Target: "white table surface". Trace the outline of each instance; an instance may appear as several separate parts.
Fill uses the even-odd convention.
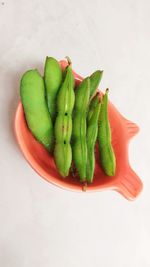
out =
[[[0,148],[0,267],[84,267],[150,267],[150,261],[150,156],[150,57],[150,0],[108,0],[102,1],[78,0],[74,1],[58,0],[0,0]],[[112,191],[88,194],[81,194],[64,191],[48,183],[39,177],[26,162],[16,143],[13,131],[13,123],[14,115],[19,98],[19,79],[25,70],[37,67],[42,71],[46,54],[61,59],[68,54],[72,58],[74,70],[83,75],[87,75],[98,68],[105,70],[101,85],[101,89],[110,88],[110,98],[123,115],[138,124],[141,129],[140,133],[132,140],[129,151],[131,165],[141,178],[144,184],[144,190],[137,200],[130,202],[117,193]]]

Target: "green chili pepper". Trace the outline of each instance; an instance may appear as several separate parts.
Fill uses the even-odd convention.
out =
[[[86,175],[87,155],[86,132],[86,116],[90,93],[90,80],[88,76],[87,78],[83,80],[79,86],[76,91],[75,103],[75,107],[73,121],[73,130],[72,134],[73,144],[72,148],[73,154],[73,159],[80,178],[82,182],[86,180]]]
[[[62,71],[58,61],[55,59],[51,57],[46,57],[45,65],[44,70],[44,78],[46,90],[46,96],[48,107],[51,117],[53,121],[55,120],[56,112],[56,100],[57,94],[61,84],[62,80]]]
[[[92,98],[95,94],[101,80],[102,79],[103,71],[98,70],[94,72],[90,77],[90,98]]]
[[[99,147],[100,159],[101,165],[105,173],[109,176],[113,176],[115,175],[116,167],[116,160],[115,156],[111,142],[111,131],[108,116],[108,89],[106,89],[106,92],[102,100],[101,109],[99,118],[98,137]]]
[[[56,140],[54,151],[54,157],[56,165],[60,174],[64,177],[68,176],[72,160],[72,152],[70,142],[72,130],[72,112],[74,105],[75,100],[74,87],[74,78],[71,66],[71,64],[67,66],[66,71],[66,75],[62,85],[58,93],[57,100],[57,108],[58,114],[56,118],[55,125],[55,142]]]
[[[94,149],[97,137],[98,127],[98,122],[101,105],[100,101],[97,95],[98,102],[94,109],[90,119],[89,120],[87,126],[87,162],[86,178],[87,182],[91,183],[93,180],[94,171],[95,165],[95,158]]]
[[[20,93],[23,106],[28,126],[30,129],[32,133],[38,141],[44,145],[47,150],[51,151],[53,146],[53,127],[52,122],[47,106],[45,98],[45,92],[44,83],[43,79],[37,70],[28,70],[23,76],[21,80],[20,89]]]

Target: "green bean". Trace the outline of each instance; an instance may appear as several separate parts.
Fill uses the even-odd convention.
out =
[[[98,122],[101,105],[99,98],[97,96],[98,102],[94,109],[90,119],[89,120],[87,126],[87,163],[86,178],[87,182],[91,183],[93,180],[94,171],[95,165],[95,156],[94,149],[97,137],[98,127]]]
[[[116,160],[113,148],[111,142],[111,131],[108,116],[108,89],[107,89],[105,94],[103,97],[102,101],[101,110],[99,118],[98,137],[99,147],[100,159],[101,165],[105,173],[109,176],[113,176],[115,175],[116,167]]]
[[[54,157],[57,168],[60,174],[64,177],[68,176],[72,160],[72,151],[70,143],[71,136],[72,130],[72,112],[74,105],[75,100],[74,87],[74,78],[71,66],[71,64],[67,66],[66,71],[66,75],[62,85],[58,93],[57,98],[57,107],[58,115],[57,115],[54,128],[55,132],[55,140]]]
[[[46,57],[45,65],[44,70],[44,78],[46,90],[46,96],[48,107],[51,117],[53,121],[54,122],[56,114],[56,100],[57,94],[61,84],[62,80],[62,71],[60,66],[57,60],[51,57]]]
[[[83,80],[79,86],[76,91],[75,104],[74,114],[73,121],[73,128],[72,137],[73,143],[72,147],[73,155],[73,159],[81,181],[82,182],[86,180],[86,175],[87,155],[86,132],[86,116],[90,93],[90,80],[88,76],[87,78]]]
[[[88,123],[90,119],[95,109],[95,108],[99,102],[99,91],[93,98],[90,102],[89,108],[87,116],[87,121]]]
[[[95,94],[101,80],[102,79],[103,71],[98,70],[94,72],[90,77],[90,98],[92,98]]]
[[[20,89],[20,93],[23,106],[28,126],[32,133],[38,141],[44,145],[47,150],[52,151],[54,138],[53,140],[53,127],[52,122],[47,106],[45,98],[45,92],[44,83],[43,79],[37,70],[36,69],[34,70],[30,70],[26,72],[23,76],[21,80]]]

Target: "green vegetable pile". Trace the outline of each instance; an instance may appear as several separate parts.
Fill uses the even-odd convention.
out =
[[[55,163],[58,171],[62,177],[67,177],[73,168],[74,167],[80,178],[80,182],[87,183],[92,183],[94,175],[95,163],[95,145],[97,141],[99,145],[100,163],[102,168],[106,175],[111,176],[115,176],[116,162],[114,151],[111,142],[111,132],[108,115],[108,88],[103,96],[98,93],[97,89],[101,80],[103,72],[99,70],[95,71],[92,75],[84,79],[76,89],[75,84],[71,61],[67,57],[68,64],[63,72],[58,61],[51,57],[47,57],[45,62],[44,73],[44,77],[41,76],[37,69],[27,71],[22,77],[20,85],[20,94],[28,127],[34,136],[54,157]]]

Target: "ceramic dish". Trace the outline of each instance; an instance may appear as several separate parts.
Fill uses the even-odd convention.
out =
[[[96,146],[96,159],[94,180],[92,184],[88,185],[86,192],[93,191],[98,191],[102,190],[109,189],[115,190],[119,192],[126,198],[132,200],[137,197],[142,189],[142,182],[130,166],[128,156],[128,145],[130,140],[139,130],[138,126],[132,122],[124,118],[118,111],[110,101],[109,103],[108,110],[110,123],[112,134],[112,143],[115,151],[117,168],[116,169],[116,175],[113,177],[109,177],[105,175],[100,166],[98,157],[98,150]],[[42,145],[38,143],[29,130],[26,122],[21,101],[18,105],[16,112],[14,125],[17,141],[23,154],[28,162],[32,167],[38,174],[49,182],[58,186],[65,189],[82,192],[82,186],[77,178],[70,176],[64,179],[60,176],[57,170],[52,156],[46,151]],[[82,77],[74,72],[75,79],[77,84],[82,80]],[[60,61],[63,70],[67,64],[67,61]]]

